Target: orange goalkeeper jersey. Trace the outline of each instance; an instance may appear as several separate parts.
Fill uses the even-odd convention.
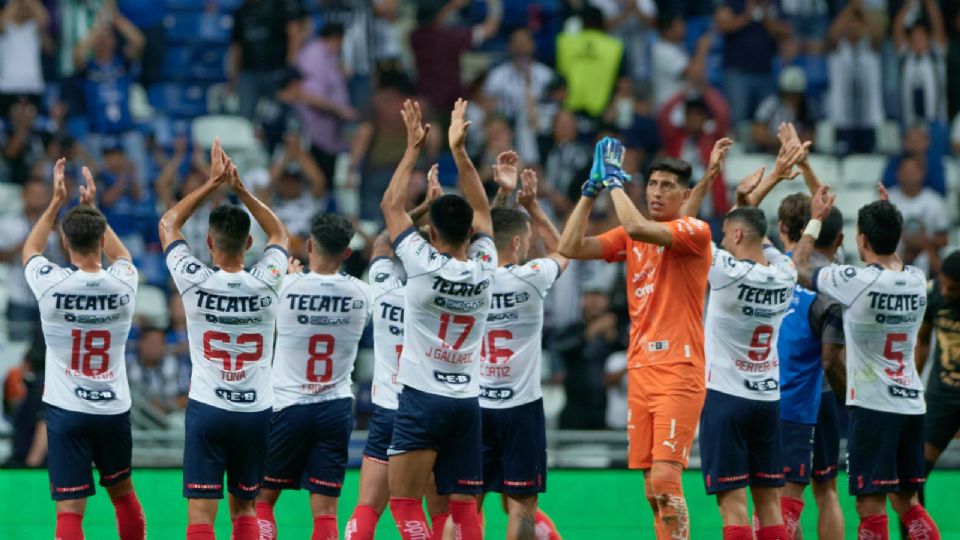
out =
[[[686,217],[662,223],[672,229],[672,243],[670,248],[632,240],[621,226],[598,236],[603,249],[603,257],[609,262],[627,261],[627,287],[631,326],[628,353],[628,369],[646,365],[680,363],[693,363],[702,368],[704,364],[704,333],[702,321],[708,274],[712,259],[711,233],[706,223],[695,218]]]

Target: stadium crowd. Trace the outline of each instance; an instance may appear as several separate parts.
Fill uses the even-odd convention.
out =
[[[36,342],[40,313],[19,269],[20,246],[50,199],[53,164],[59,156],[68,156],[67,182],[77,185],[82,165],[94,171],[105,216],[134,257],[144,285],[126,362],[136,397],[169,414],[185,408],[190,366],[184,309],[165,269],[156,226],[161,214],[203,183],[209,173],[203,126],[233,129],[243,176],[291,230],[291,254],[304,258],[310,216],[321,210],[336,211],[358,224],[346,270],[357,277],[365,271],[381,224],[380,199],[405,149],[405,130],[399,114],[404,99],[417,97],[427,122],[444,127],[457,96],[470,97],[467,117],[475,124],[466,145],[492,197],[497,188],[493,165],[500,152],[516,149],[524,166],[541,172],[541,203],[556,224],[562,224],[573,208],[591,164],[593,143],[606,135],[621,137],[626,147],[624,170],[641,171],[656,156],[680,157],[693,165],[693,178],[701,178],[717,140],[729,136],[752,155],[777,152],[777,125],[791,121],[821,156],[885,155],[886,164],[870,184],[881,179],[906,220],[901,257],[935,277],[958,212],[950,180],[954,153],[960,153],[960,4],[935,0],[423,0],[415,3],[396,0],[5,0],[0,15],[0,259],[11,266],[3,279],[6,340]],[[625,266],[573,260],[547,301],[544,334],[548,382],[564,387],[565,403],[557,424],[568,429],[622,428],[629,315],[621,281]],[[36,343],[4,378],[4,410],[12,420],[40,409],[36,386],[44,356]],[[424,200],[427,168],[438,162],[441,184],[454,187],[457,175],[440,129],[434,129],[417,164],[409,206]],[[721,219],[732,206],[735,181],[714,183],[700,212],[718,236]],[[204,245],[206,214],[230,193],[221,190],[184,229],[190,245]],[[599,233],[617,222],[611,207],[601,199],[589,218],[588,231]],[[15,463],[40,464],[30,438],[15,443]],[[643,201],[642,182],[626,185],[635,200]],[[47,253],[57,253],[61,241],[52,234]],[[368,389],[369,373],[360,373],[357,383]]]

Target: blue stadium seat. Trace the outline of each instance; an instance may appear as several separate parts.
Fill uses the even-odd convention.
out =
[[[193,118],[206,113],[206,86],[199,84],[183,84],[171,82],[152,86],[148,91],[150,103],[159,110],[165,111],[170,116],[176,118]]]
[[[243,4],[244,0],[218,0],[218,5],[220,13],[231,13],[237,10]]]
[[[188,80],[190,76],[188,67],[191,67],[192,50],[190,46],[174,45],[172,44],[165,49],[164,54],[163,76],[165,81],[184,81]]]
[[[227,44],[230,40],[233,23],[232,17],[224,14],[205,12],[201,13],[187,12],[174,12],[166,17],[164,21],[167,37],[171,42],[180,43],[218,43]]]
[[[205,3],[197,0],[165,0],[166,7],[172,11],[194,11],[201,12],[205,10]]]

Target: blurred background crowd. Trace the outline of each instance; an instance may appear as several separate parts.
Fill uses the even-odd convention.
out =
[[[960,241],[956,231],[960,205],[960,79],[960,3],[948,0],[107,0],[0,0],[0,356],[4,415],[0,426],[11,463],[42,464],[42,442],[36,434],[44,349],[37,335],[39,315],[18,261],[22,241],[50,198],[51,170],[57,157],[68,156],[68,179],[75,182],[83,165],[95,170],[103,211],[133,254],[144,280],[137,302],[138,315],[128,348],[128,367],[136,401],[135,424],[147,431],[174,431],[186,401],[190,368],[182,303],[169,282],[157,236],[158,215],[207,179],[206,150],[216,135],[240,166],[242,177],[274,208],[295,237],[292,254],[303,256],[310,215],[333,210],[353,218],[358,232],[345,271],[363,277],[373,238],[380,230],[379,200],[406,145],[399,113],[403,99],[416,97],[433,127],[410,205],[422,200],[427,167],[439,162],[442,183],[453,190],[457,174],[443,137],[452,105],[459,96],[469,98],[470,152],[493,194],[492,165],[498,153],[515,148],[525,165],[539,170],[542,203],[562,225],[590,165],[594,140],[606,135],[618,136],[627,145],[626,169],[641,172],[652,156],[668,155],[689,160],[698,179],[716,140],[727,135],[737,141],[721,182],[716,182],[701,215],[715,227],[732,203],[732,188],[740,177],[774,160],[779,122],[794,122],[804,140],[814,140],[813,167],[839,193],[838,204],[848,220],[847,246],[852,246],[855,209],[874,197],[874,184],[882,180],[907,221],[901,256],[935,275],[941,252]],[[564,429],[593,430],[625,427],[625,344],[627,324],[622,267],[596,262],[575,262],[547,300],[545,381],[550,424]],[[356,371],[359,416],[370,410],[371,341],[367,337]],[[191,245],[202,254],[208,211],[226,192],[187,223]],[[781,195],[805,189],[798,181],[779,186],[764,208],[774,222]],[[597,233],[616,225],[615,216],[600,203],[590,223]],[[639,202],[644,198],[640,180],[627,188]],[[62,258],[57,237],[50,237],[51,258]]]

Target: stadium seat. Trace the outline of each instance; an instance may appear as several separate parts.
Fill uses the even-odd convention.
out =
[[[837,191],[836,206],[842,213],[845,220],[855,222],[860,208],[878,199],[876,190],[872,187],[844,187]]]
[[[154,118],[155,112],[149,101],[146,91],[141,85],[136,83],[131,85],[130,94],[130,108],[131,114],[135,122],[148,122]]]
[[[946,172],[946,187],[948,191],[956,191],[960,190],[960,159],[947,157],[944,161]]]
[[[193,0],[165,0],[166,7],[171,11],[203,11],[205,7],[204,3]]]
[[[223,148],[229,152],[258,152],[258,142],[255,137],[253,126],[249,120],[240,116],[226,115],[207,115],[194,119],[191,128],[192,140],[205,146],[209,146],[216,137],[220,137]]]
[[[876,138],[877,142],[877,151],[884,154],[891,155],[899,153],[902,147],[902,136],[898,123],[891,121],[887,121],[880,127],[877,130]]]
[[[159,328],[168,328],[170,320],[166,295],[163,290],[158,287],[147,285],[139,285],[137,293],[134,317],[144,319],[145,323],[151,326]]]
[[[166,83],[151,86],[148,90],[149,101],[155,108],[166,111],[172,118],[193,118],[206,114],[206,87],[201,84]]]
[[[808,157],[808,161],[816,174],[820,183],[828,185],[835,189],[844,183],[842,177],[837,159],[831,155],[819,153],[811,153]]]
[[[769,223],[775,223],[778,218],[778,212],[780,204],[784,198],[795,193],[808,193],[807,187],[800,178],[790,181],[785,181],[778,184],[764,199],[759,206],[764,213]],[[774,232],[777,229],[769,229]]]
[[[233,21],[230,15],[211,12],[188,12],[174,11],[163,20],[168,40],[173,43],[215,43],[228,44],[230,40]]]
[[[22,198],[21,193],[22,189],[19,185],[5,182],[0,184],[0,217],[8,216],[19,211],[22,207]]]
[[[753,172],[759,167],[765,166],[769,172],[775,161],[775,156],[767,154],[755,153],[745,153],[747,154],[729,155],[727,158],[724,169],[724,178],[725,182],[730,189],[735,188],[742,178]]]
[[[841,175],[843,178],[843,185],[851,187],[873,187],[881,180],[887,161],[887,157],[876,154],[854,154],[844,158],[841,167]]]
[[[817,152],[831,155],[836,153],[836,133],[835,126],[828,120],[820,120],[815,127],[815,143],[814,148]]]

